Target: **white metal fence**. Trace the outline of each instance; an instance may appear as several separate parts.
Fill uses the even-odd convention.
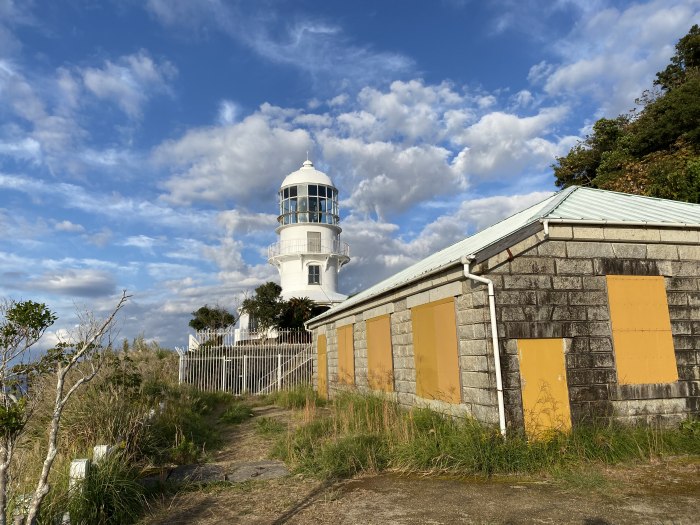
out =
[[[243,335],[233,330],[201,331],[191,337],[188,351],[178,350],[180,355],[179,378],[180,383],[190,384],[199,389],[209,391],[224,391],[239,395],[247,394],[260,395],[306,383],[311,384],[313,377],[313,349],[311,333],[304,330],[298,331],[279,331],[264,333],[247,332]]]

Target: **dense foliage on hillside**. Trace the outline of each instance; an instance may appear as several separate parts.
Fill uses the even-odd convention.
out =
[[[700,199],[700,26],[694,25],[686,36],[680,39],[676,46],[676,53],[667,67],[657,74],[653,89],[645,92],[637,102],[643,107],[626,115],[621,115],[614,119],[600,119],[593,125],[593,133],[573,148],[566,156],[557,158],[557,163],[553,167],[557,186],[579,185],[698,203]]]

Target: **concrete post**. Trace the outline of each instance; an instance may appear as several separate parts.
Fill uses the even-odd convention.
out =
[[[279,391],[281,390],[282,376],[282,357],[281,353],[278,353],[277,360],[277,390]]]
[[[82,482],[86,479],[89,474],[91,463],[91,459],[76,459],[71,462],[69,477],[69,490],[79,489]]]

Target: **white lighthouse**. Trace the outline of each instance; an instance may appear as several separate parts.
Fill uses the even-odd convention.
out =
[[[279,269],[283,298],[287,300],[293,297],[307,297],[320,305],[334,305],[348,297],[337,292],[338,272],[343,265],[349,262],[349,246],[340,240],[341,229],[339,225],[338,192],[331,180],[326,174],[315,169],[312,162],[307,159],[300,169],[288,175],[284,180],[279,191],[278,242],[269,247],[268,261]]]

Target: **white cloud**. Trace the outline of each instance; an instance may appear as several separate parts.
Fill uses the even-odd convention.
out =
[[[562,139],[558,142],[545,138],[556,124],[562,121],[568,109],[564,107],[542,108],[538,114],[528,117],[523,117],[498,111],[484,115],[479,121],[465,129],[458,137],[458,142],[466,147],[460,152],[455,164],[459,170],[469,174],[488,178],[517,176],[524,168],[541,169],[550,164],[557,155],[571,143],[569,138]]]
[[[445,82],[438,85],[426,85],[421,80],[393,81],[387,92],[372,88],[365,88],[358,94],[358,102],[361,108],[359,112],[350,113],[344,119],[353,132],[375,139],[393,139],[409,143],[438,141],[442,135],[444,113],[456,107],[460,108],[469,103],[467,99],[453,90],[452,86]],[[491,101],[495,101],[495,97],[486,97]],[[338,119],[343,119],[343,114]]]
[[[161,144],[152,155],[157,164],[164,166],[175,172],[163,186],[168,190],[167,201],[178,204],[186,204],[198,201],[222,202],[229,200],[239,203],[269,201],[274,197],[283,175],[297,169],[312,143],[308,132],[301,129],[290,130],[272,125],[266,117],[260,114],[253,114],[237,124],[229,126],[194,129],[185,134],[181,139]]]
[[[166,60],[155,62],[145,50],[141,50],[137,53],[120,57],[116,62],[107,60],[102,68],[87,68],[82,71],[82,77],[85,87],[98,98],[113,101],[129,116],[133,118],[140,117],[143,106],[154,92],[168,92],[168,83],[177,73],[175,66]]]
[[[238,105],[234,102],[228,100],[224,100],[220,102],[218,112],[218,116],[217,121],[222,125],[229,125],[235,123],[237,119],[239,111],[240,111]]]
[[[244,210],[235,209],[220,213],[216,221],[224,227],[227,234],[232,236],[237,235],[243,236],[255,233],[264,232],[268,233],[273,231],[277,224],[277,216],[273,214],[248,212]]]
[[[24,160],[32,161],[38,163],[42,157],[41,146],[38,141],[30,137],[26,137],[13,142],[4,142],[0,141],[0,156],[6,155],[12,157]]]
[[[65,183],[51,183],[28,177],[4,174],[0,172],[0,188],[22,192],[39,202],[43,199],[51,199],[51,205],[70,209],[74,209],[131,223],[145,222],[149,224],[175,228],[182,232],[193,231],[205,233],[209,231],[215,214],[209,211],[185,209],[124,196],[115,193],[107,194],[99,192],[90,192],[78,185]]]
[[[74,223],[68,220],[64,220],[56,223],[53,227],[58,231],[72,233],[81,233],[85,231],[85,229],[82,225]]]
[[[363,86],[382,80],[390,80],[413,69],[413,60],[398,53],[379,51],[365,45],[358,45],[345,36],[341,27],[313,15],[299,15],[295,19],[280,21],[276,12],[266,7],[255,8],[248,3],[245,8],[235,3],[225,3],[218,1],[192,3],[185,0],[149,0],[145,6],[162,24],[170,26],[183,26],[190,29],[206,31],[215,28],[247,46],[259,55],[272,62],[289,65],[307,73],[321,87],[347,85]]]
[[[115,291],[116,287],[116,283],[113,276],[105,272],[91,269],[80,269],[70,270],[53,273],[46,273],[32,280],[28,284],[28,288],[44,292],[75,297],[96,297],[112,295]]]
[[[405,210],[414,203],[436,195],[452,193],[457,189],[465,189],[467,184],[466,177],[450,164],[449,151],[443,148],[429,145],[413,146],[405,146],[388,142],[374,142],[366,143],[358,139],[340,138],[325,134],[319,137],[319,143],[323,151],[324,159],[337,171],[341,171],[345,177],[345,186],[352,189],[352,193],[344,199],[342,204],[356,211],[367,214],[374,214],[380,217]]]
[[[327,101],[327,104],[332,107],[335,106],[341,106],[347,103],[349,99],[349,95],[346,93],[342,93]]]
[[[121,245],[126,246],[134,247],[138,248],[147,252],[153,252],[153,247],[163,243],[162,239],[158,239],[145,235],[138,235],[134,236],[130,236],[120,243]]]
[[[89,233],[84,235],[84,239],[88,242],[98,247],[103,247],[107,245],[111,240],[113,236],[113,232],[108,228],[103,228],[100,230],[95,232]]]
[[[654,0],[649,2],[628,4],[624,9],[609,7],[586,11],[569,35],[554,44],[553,49],[563,58],[560,65],[541,63],[531,69],[530,80],[534,82],[544,81],[544,90],[551,96],[566,96],[573,100],[579,99],[586,93],[599,107],[598,116],[613,116],[625,112],[633,107],[634,101],[644,90],[650,88],[656,72],[664,68],[673,54],[676,41],[686,34],[691,25],[700,22],[700,4],[695,0]]]

